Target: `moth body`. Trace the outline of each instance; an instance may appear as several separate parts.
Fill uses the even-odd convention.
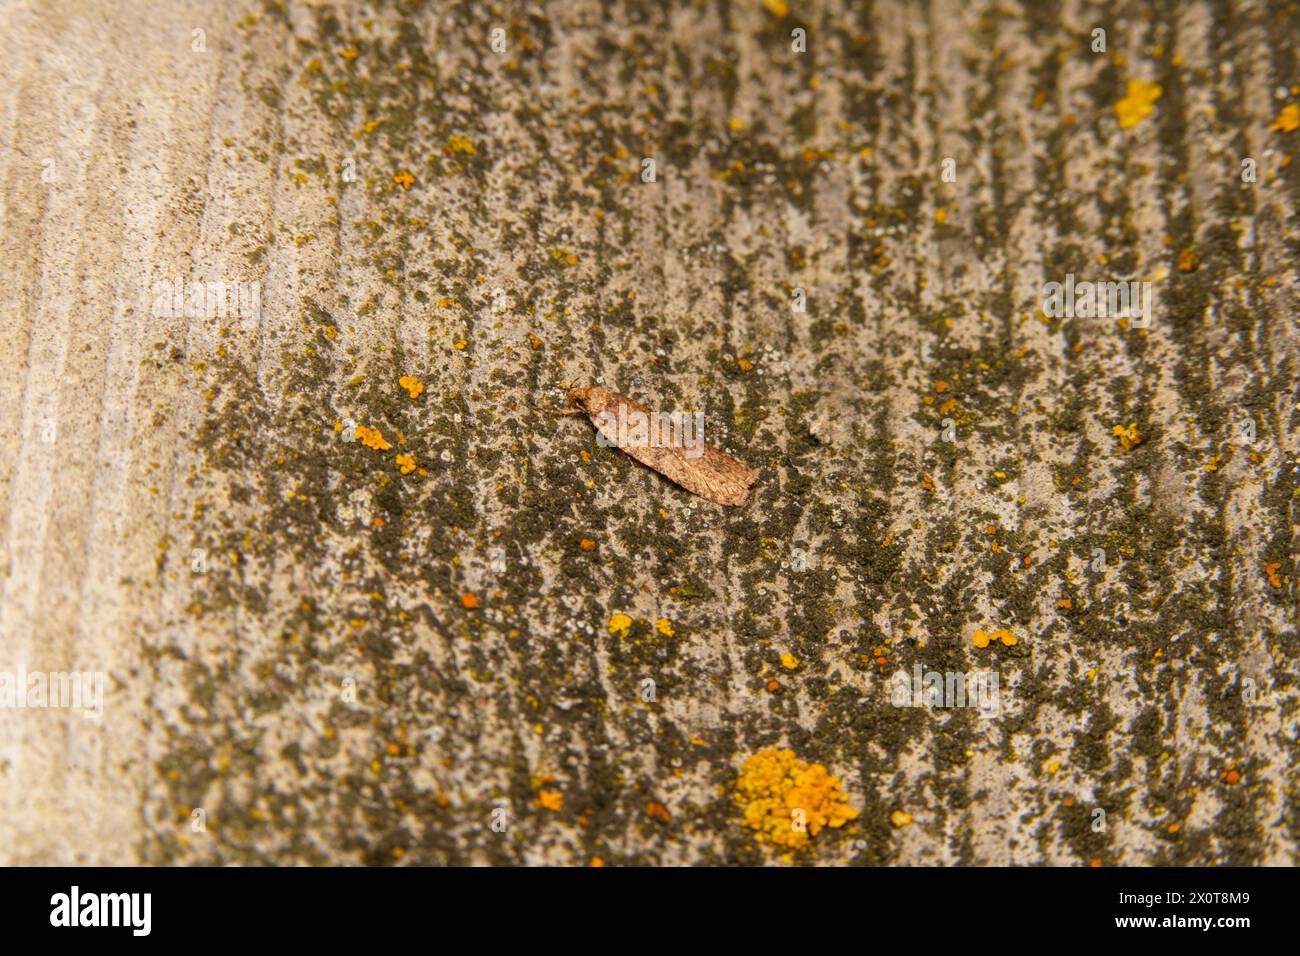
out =
[[[740,505],[747,501],[750,487],[757,479],[757,473],[742,462],[703,441],[703,416],[698,414],[693,418],[659,414],[621,394],[603,387],[569,388],[565,394],[568,401],[586,413],[606,441],[690,492],[722,505]]]

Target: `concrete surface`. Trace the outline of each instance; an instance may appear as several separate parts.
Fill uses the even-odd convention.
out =
[[[1296,573],[1299,133],[1270,128],[1298,92],[1295,2],[792,2],[345,4],[53,1],[5,3],[0,41],[0,431],[0,671],[104,673],[103,717],[50,708],[0,710],[0,862],[223,864],[1295,864],[1300,839]],[[566,382],[609,385],[655,408],[705,412],[707,436],[761,471],[749,505],[728,510],[691,497],[597,440],[585,420],[545,415]],[[837,774],[859,818],[787,856],[754,844],[731,794],[742,761],[776,744]],[[1041,315],[1045,281],[1152,280],[1150,325]],[[999,712],[892,706],[886,679],[922,669],[997,675]],[[186,314],[158,301],[174,283],[257,283],[257,314]],[[1149,117],[1121,130],[1115,111],[1132,78],[1162,85]],[[377,428],[390,450],[348,439]],[[976,630],[1015,637],[976,647]]]

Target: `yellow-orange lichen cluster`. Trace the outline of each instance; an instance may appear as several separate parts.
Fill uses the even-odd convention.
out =
[[[809,764],[799,759],[792,750],[772,747],[757,752],[745,762],[735,787],[735,800],[742,807],[744,825],[756,831],[757,841],[791,849],[803,848],[824,827],[837,828],[858,817],[858,811],[849,806],[838,778],[832,775],[820,764]]]
[[[363,426],[357,426],[355,430],[356,439],[364,445],[372,449],[382,451],[390,450],[392,446],[377,428],[373,429]]]
[[[1130,423],[1127,427],[1120,425],[1115,425],[1112,429],[1112,435],[1119,438],[1121,446],[1124,450],[1130,450],[1138,445],[1142,443],[1142,438],[1136,427],[1136,423]]]
[[[1127,84],[1127,95],[1115,104],[1115,109],[1121,130],[1133,128],[1153,112],[1155,103],[1162,95],[1162,87],[1157,83],[1130,79]]]
[[[991,643],[999,641],[1006,646],[1012,646],[1018,643],[1017,637],[1010,631],[1006,629],[1000,629],[990,632],[986,632],[982,629],[977,629],[972,636],[972,644],[978,648],[987,648]],[[1064,605],[1069,607],[1069,601]]]

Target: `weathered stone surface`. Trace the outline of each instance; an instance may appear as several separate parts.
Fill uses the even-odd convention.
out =
[[[1295,3],[842,2],[499,5],[98,3],[16,4],[0,34],[1,417],[10,452],[0,457],[0,671],[106,671],[110,680],[99,722],[68,710],[0,710],[0,863],[764,863],[780,856],[754,843],[730,794],[742,761],[766,745],[785,745],[837,775],[858,817],[788,857],[793,863],[1292,864],[1297,863],[1297,255],[1300,133],[1274,122],[1298,93]],[[707,437],[761,472],[748,505],[728,510],[690,496],[597,440],[589,422],[546,415],[566,383],[610,386],[655,408],[705,412]],[[1044,282],[1152,280],[1150,324],[1042,315]],[[999,712],[892,706],[887,679],[915,669],[997,675]],[[1115,109],[1132,78],[1161,84],[1150,115],[1121,130]],[[201,283],[213,297],[200,314],[168,308],[166,283]],[[221,288],[239,282],[229,315],[213,315]]]

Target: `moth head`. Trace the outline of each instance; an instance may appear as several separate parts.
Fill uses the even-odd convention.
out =
[[[566,398],[571,404],[575,405],[584,410],[589,410],[593,389],[587,388],[570,388],[566,393]]]

